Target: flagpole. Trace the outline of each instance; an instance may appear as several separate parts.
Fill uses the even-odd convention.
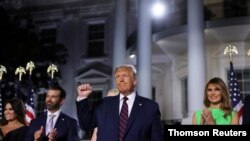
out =
[[[53,79],[54,81],[54,76],[55,72],[58,72],[58,69],[56,65],[54,64],[53,64],[49,65],[49,67],[47,69],[47,73],[49,73],[51,77],[51,81],[49,85],[49,87],[53,85],[54,84]]]
[[[237,112],[239,116],[239,122],[241,125],[242,121],[242,115],[243,107],[242,98],[240,94],[240,90],[238,86],[237,77],[234,71],[233,66],[233,57],[231,57],[235,54],[238,54],[237,48],[235,46],[229,45],[224,50],[224,55],[229,54],[230,65],[229,78],[229,83],[230,99],[233,110]]]
[[[32,71],[34,70],[35,66],[34,62],[30,61],[26,64],[26,70],[29,71],[29,79],[28,81],[29,85],[28,90],[29,92],[27,98],[26,105],[25,103],[26,109],[26,113],[25,117],[27,124],[29,124],[33,118],[34,119],[36,117],[34,107],[34,93],[32,79]]]
[[[224,50],[224,55],[230,54],[229,55],[229,61],[232,62],[233,62],[233,57],[231,57],[235,54],[238,54],[238,51],[236,46],[228,45]]]
[[[51,78],[48,85],[50,85],[47,87],[50,87],[54,85],[54,75],[57,71],[58,73],[58,69],[56,65],[54,64],[50,64],[47,69],[47,73],[49,74]],[[47,111],[47,108],[44,108],[44,113],[48,112]]]
[[[20,66],[18,67],[17,67],[15,71],[15,75],[18,75],[19,76],[17,90],[15,97],[16,95],[16,97],[21,99],[22,98],[21,95],[21,82],[23,74],[27,74],[26,73],[25,69],[21,66]]]
[[[29,91],[33,91],[30,89],[32,89],[32,85],[31,87],[32,83],[32,71],[34,70],[35,66],[34,62],[30,61],[26,64],[26,70],[29,71]],[[32,96],[33,98],[32,94],[34,93],[30,92],[29,93],[27,102],[29,103],[31,99]]]

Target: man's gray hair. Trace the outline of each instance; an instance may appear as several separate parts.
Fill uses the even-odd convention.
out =
[[[137,71],[135,67],[133,66],[135,65],[127,64],[122,64],[124,65],[120,65],[116,67],[115,66],[114,73],[119,69],[122,68],[128,68],[132,70],[134,75],[136,76],[137,75]]]

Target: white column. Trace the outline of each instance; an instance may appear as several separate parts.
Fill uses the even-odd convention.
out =
[[[188,0],[188,8],[187,6],[188,12],[188,103],[189,117],[192,117],[194,111],[203,107],[203,96],[205,84],[205,66],[206,68],[205,61],[205,55],[204,34],[204,18],[203,1],[201,0]]]
[[[152,55],[151,46],[152,39],[151,34],[151,14],[150,12],[151,0],[139,0],[138,17],[138,36],[137,34],[138,40],[138,47],[137,52],[138,60],[137,64],[138,72],[138,93],[143,96],[146,97],[151,98],[152,87],[151,70],[151,66],[152,58],[151,53]]]
[[[116,0],[116,4],[115,9],[116,7],[115,14],[114,32],[113,49],[113,68],[117,66],[125,63],[126,55],[126,25],[127,13],[126,15],[127,9],[127,1],[125,0]],[[113,87],[114,86],[114,82],[112,82]]]
[[[75,68],[77,68],[80,66],[77,66],[78,58],[76,57],[69,57],[66,64],[61,66],[60,72],[65,75],[61,75],[61,84],[67,93],[67,95],[63,105],[62,106],[62,111],[75,118],[77,117],[76,114],[76,108],[74,102],[77,96],[75,82],[74,80],[75,76]],[[77,20],[71,19],[73,20],[68,20],[60,24],[57,31],[58,35],[57,36],[57,41],[58,43],[62,43],[68,50],[69,56],[74,56],[80,52],[81,52],[82,48],[82,35],[84,34],[84,30],[81,28],[84,23],[76,21]]]

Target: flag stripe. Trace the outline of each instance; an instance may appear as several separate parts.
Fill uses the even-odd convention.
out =
[[[230,61],[230,70],[229,79],[230,85],[229,83],[230,97],[231,103],[233,108],[238,114],[240,119],[242,118],[243,104],[242,99],[240,94],[240,90],[238,86],[237,78],[234,71],[233,67],[233,63]]]
[[[34,103],[34,94],[33,85],[31,77],[31,74],[29,77],[29,92],[27,102],[25,105],[26,109],[26,116],[25,114],[26,123],[29,124],[31,120],[35,118]]]

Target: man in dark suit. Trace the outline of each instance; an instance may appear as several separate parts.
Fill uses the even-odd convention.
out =
[[[243,112],[243,116],[242,120],[244,125],[250,125],[250,95],[249,95],[245,97],[244,101]]]
[[[87,98],[92,91],[92,87],[88,84],[82,84],[77,87],[78,95],[76,104],[77,106],[77,114],[80,126],[84,130],[88,130],[98,126],[97,137],[97,141],[163,141],[163,127],[161,123],[159,107],[157,103],[149,99],[140,96],[136,93],[135,89],[137,80],[136,75],[136,71],[133,65],[123,65],[115,68],[114,74],[116,86],[119,91],[119,95],[102,99],[101,103],[93,110],[89,105],[88,98]]]
[[[51,87],[50,87],[47,93],[45,101],[47,109],[47,113],[46,114],[31,121],[25,141],[73,141],[77,141],[79,140],[77,127],[77,121],[74,119],[61,112],[60,108],[63,103],[66,96],[66,92],[65,91],[62,87],[56,85]]]

